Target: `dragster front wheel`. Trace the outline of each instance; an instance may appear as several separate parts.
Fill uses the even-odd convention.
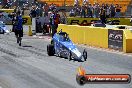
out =
[[[84,48],[83,55],[83,57],[86,62],[87,56],[87,52]]]

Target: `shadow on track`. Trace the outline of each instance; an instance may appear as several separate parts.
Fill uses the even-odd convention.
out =
[[[21,46],[24,47],[33,47],[29,45],[23,45],[25,46]]]

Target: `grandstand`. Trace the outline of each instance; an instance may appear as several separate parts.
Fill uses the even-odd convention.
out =
[[[119,4],[122,8],[122,12],[126,12],[127,8],[127,7],[131,2],[131,0],[88,0],[91,4],[96,3],[103,4],[101,3],[107,4],[105,3],[110,4]],[[65,1],[66,6],[73,6],[74,5],[74,1],[76,0],[37,0],[41,2],[47,2],[45,3],[52,4],[53,3],[57,5],[58,6],[63,6]],[[83,0],[79,0],[79,3],[82,5]]]
[[[64,3],[69,6],[74,5],[74,0],[37,0],[40,2],[45,2],[49,4],[52,4],[53,3],[57,5],[58,6],[63,6],[64,4]]]
[[[107,4],[105,3],[110,4],[115,4],[113,5],[119,4],[122,8],[121,12],[122,10],[122,12],[126,12],[127,8],[127,7],[131,2],[131,0],[97,0],[100,4],[104,3]]]

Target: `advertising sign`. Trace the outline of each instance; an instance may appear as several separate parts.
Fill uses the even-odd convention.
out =
[[[119,50],[123,50],[123,30],[115,30],[109,29],[108,32],[108,47],[114,49]]]
[[[11,25],[12,23],[12,18],[13,16],[9,13],[2,11],[0,11],[0,21],[2,21],[7,25]],[[26,25],[31,25],[32,24],[30,16],[23,16],[23,24]]]

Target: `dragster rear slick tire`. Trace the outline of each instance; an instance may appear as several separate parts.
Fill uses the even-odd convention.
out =
[[[54,49],[54,45],[50,44],[48,45],[47,46],[47,54],[50,56],[54,56],[55,52]]]
[[[84,48],[83,55],[84,61],[88,60],[87,59],[87,52]]]

